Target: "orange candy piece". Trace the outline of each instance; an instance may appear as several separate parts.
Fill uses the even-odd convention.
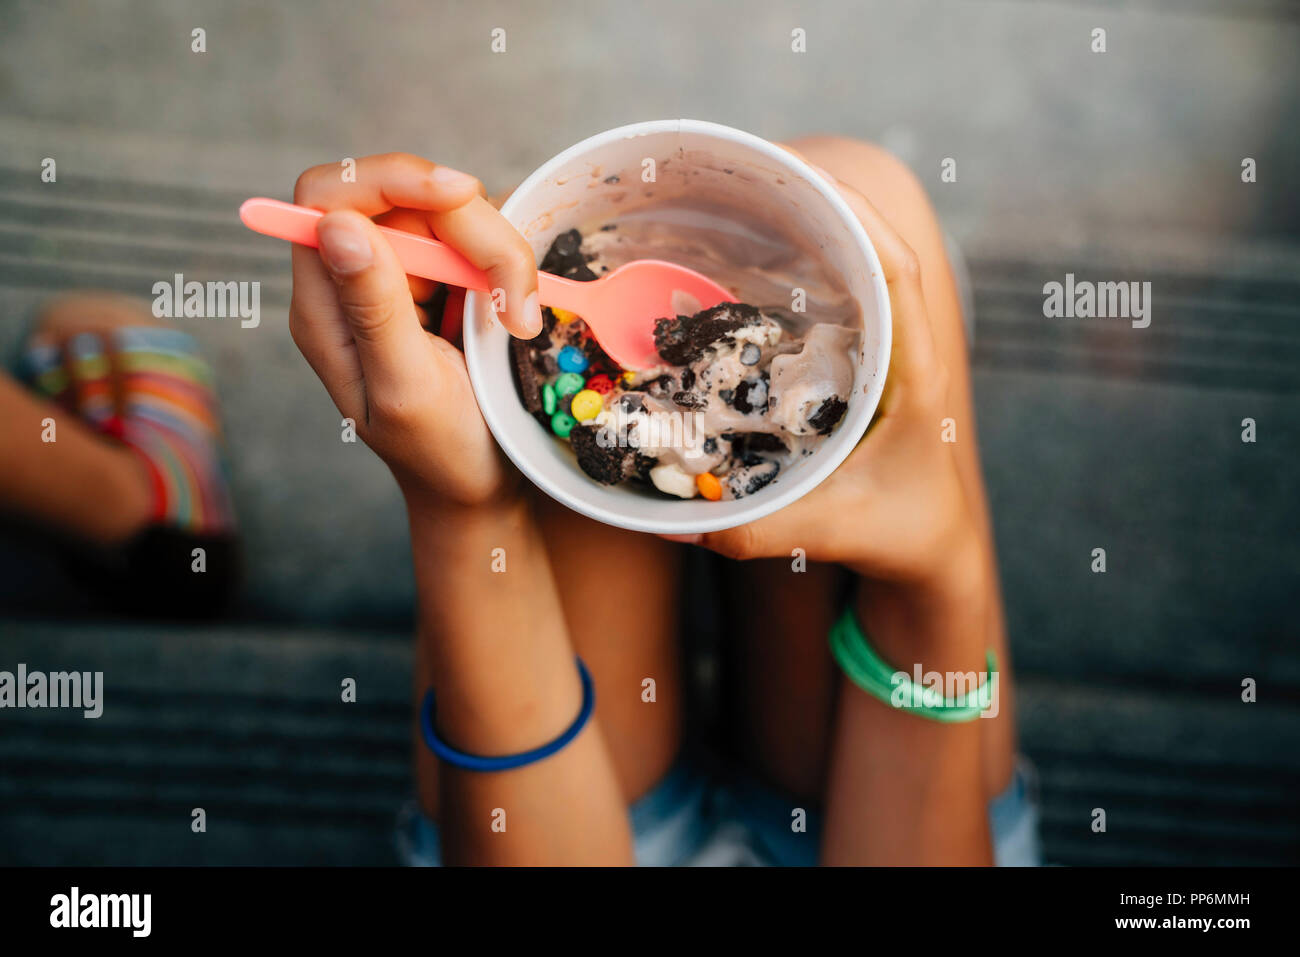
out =
[[[706,472],[696,476],[696,483],[700,493],[705,498],[712,501],[716,501],[720,500],[722,493],[721,485],[717,477],[710,473]]]

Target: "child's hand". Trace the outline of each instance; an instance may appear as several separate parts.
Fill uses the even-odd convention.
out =
[[[859,192],[839,182],[838,189],[865,227],[878,253],[890,293],[893,321],[892,353],[887,386],[875,420],[861,443],[835,472],[807,496],[768,517],[743,526],[688,539],[733,558],[790,557],[795,548],[803,549],[808,559],[841,563],[869,579],[908,584],[931,584],[954,569],[957,559],[979,554],[976,520],[966,500],[951,441],[944,441],[943,421],[954,414],[947,408],[948,374],[935,348],[915,254]],[[973,441],[972,422],[955,422],[956,441]]]
[[[500,453],[478,409],[461,353],[449,342],[423,329],[424,313],[415,303],[429,298],[434,286],[427,280],[407,276],[375,223],[441,239],[491,276],[493,286],[506,292],[502,323],[514,335],[530,338],[542,329],[535,260],[526,240],[483,198],[477,179],[412,155],[387,153],[357,161],[355,182],[343,182],[338,165],[317,166],[303,173],[295,187],[294,202],[327,212],[318,225],[320,249],[293,246],[293,291],[289,317],[292,337],[343,415],[355,420],[357,433],[390,467],[409,502],[474,505],[496,500],[512,491],[518,478]]]

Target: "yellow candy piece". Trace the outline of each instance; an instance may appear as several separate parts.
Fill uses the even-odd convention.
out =
[[[625,370],[621,373],[620,378],[624,384],[630,384],[635,377],[636,373],[630,370]]]
[[[551,307],[551,311],[559,323],[566,324],[571,322],[579,318],[576,314],[569,311],[553,307]]]
[[[577,421],[584,422],[593,419],[600,413],[603,407],[603,398],[601,394],[591,389],[583,389],[574,395],[571,402],[570,413]]]

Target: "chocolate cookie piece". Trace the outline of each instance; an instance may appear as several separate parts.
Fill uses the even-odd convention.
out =
[[[740,328],[760,323],[760,312],[752,305],[737,303],[723,303],[690,316],[681,316],[656,320],[654,334],[656,349],[665,362],[675,365],[688,365],[699,359],[709,346]]]
[[[573,429],[569,437],[579,465],[587,475],[599,483],[608,485],[615,484],[640,473],[644,466],[639,460],[644,457],[634,448],[618,446],[616,437],[606,429],[604,440],[600,438],[602,427],[583,425]]]
[[[847,402],[839,396],[832,396],[824,401],[813,416],[809,417],[809,425],[816,429],[819,434],[825,435],[830,433],[843,416],[847,409]]]
[[[732,407],[743,414],[765,410],[768,402],[768,373],[764,372],[760,377],[747,379],[738,384],[734,392],[731,402]]]
[[[588,377],[599,374],[604,374],[615,380],[622,374],[622,367],[611,358],[599,345],[594,337],[588,337],[579,346],[588,360],[588,368],[583,374]]]
[[[745,465],[732,471],[727,478],[727,485],[733,497],[739,498],[752,494],[764,487],[775,479],[779,470],[778,463],[768,461],[749,465]]]
[[[652,481],[650,477],[650,470],[658,465],[658,459],[638,452],[635,456],[635,478],[653,487]]]
[[[511,337],[510,350],[515,381],[518,392],[525,409],[534,415],[543,411],[540,377],[534,362],[534,352],[531,342]]]
[[[677,405],[687,409],[697,410],[707,407],[707,398],[699,393],[683,390],[675,392],[672,396],[672,399]]]
[[[788,452],[787,447],[780,437],[771,433],[752,432],[748,433],[729,433],[722,436],[731,443],[732,455],[748,466],[764,461],[759,453],[769,453],[784,454]]]
[[[652,396],[657,398],[661,398],[669,394],[670,390],[676,391],[677,385],[676,378],[666,373],[644,384],[647,392]]]
[[[590,281],[597,278],[596,274],[590,269],[588,257],[581,252],[582,236],[576,228],[559,235],[555,238],[539,266],[541,270],[580,281]]]

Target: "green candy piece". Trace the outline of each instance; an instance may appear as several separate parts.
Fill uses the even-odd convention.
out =
[[[557,396],[562,396],[575,394],[583,389],[585,385],[585,381],[582,376],[576,373],[567,372],[560,375],[555,381],[555,389]]]
[[[556,410],[557,400],[555,389],[550,383],[545,383],[542,389],[542,396],[543,410],[546,415],[553,415]]]
[[[554,433],[559,437],[564,438],[568,438],[572,430],[577,424],[577,420],[572,416],[564,412],[556,412],[551,419],[551,426]]]

